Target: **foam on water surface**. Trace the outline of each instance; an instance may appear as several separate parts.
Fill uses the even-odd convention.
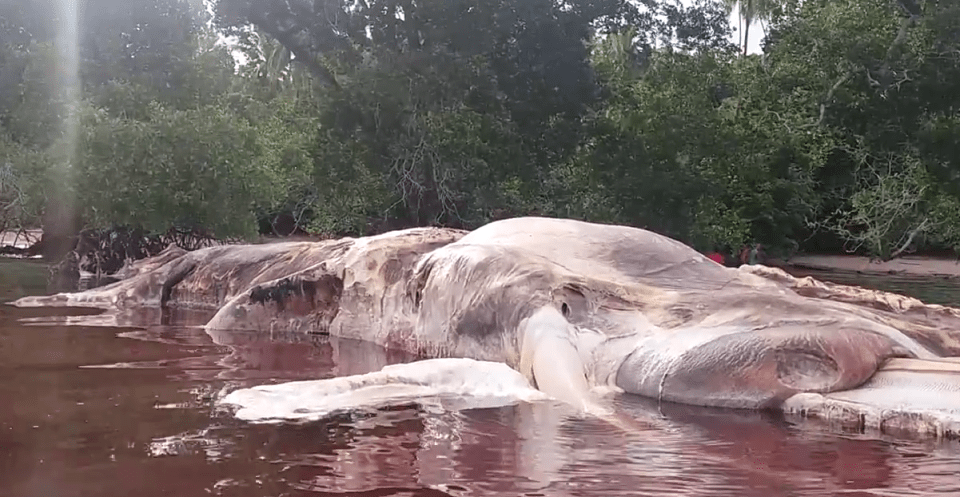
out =
[[[288,382],[274,385],[264,385],[233,391],[221,400],[221,404],[238,407],[235,417],[252,422],[313,421],[341,412],[413,403],[429,406],[441,406],[450,409],[486,408],[551,399],[546,394],[532,387],[520,373],[501,363],[459,358],[443,358],[386,366],[380,371],[357,375],[318,380]]]

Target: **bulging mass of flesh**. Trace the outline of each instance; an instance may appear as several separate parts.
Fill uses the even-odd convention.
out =
[[[679,242],[642,229],[558,219],[528,217],[494,222],[471,232],[437,228],[408,229],[375,236],[324,241],[220,246],[186,252],[175,247],[124,269],[122,281],[84,292],[20,299],[19,306],[71,305],[102,307],[116,311],[139,306],[206,308],[217,312],[206,325],[207,330],[320,333],[359,339],[433,358],[463,358],[504,363],[542,392],[586,410],[596,408],[596,388],[610,388],[671,402],[732,408],[785,410],[815,417],[852,419],[880,430],[956,434],[958,410],[947,394],[941,403],[932,392],[960,392],[960,374],[953,359],[960,351],[960,309],[927,304],[899,295],[793,277],[780,270],[763,266],[723,267]],[[891,405],[891,393],[903,400]]]

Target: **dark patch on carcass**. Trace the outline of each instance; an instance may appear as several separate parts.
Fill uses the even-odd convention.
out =
[[[250,300],[254,303],[264,305],[269,301],[274,303],[281,312],[284,308],[284,301],[291,295],[295,295],[299,296],[308,295],[312,296],[315,291],[314,282],[307,282],[297,279],[285,278],[278,283],[267,287],[255,286],[250,293]]]
[[[488,289],[473,305],[462,312],[456,326],[456,332],[458,336],[471,338],[480,343],[490,343],[515,327],[523,320],[529,317],[538,309],[550,303],[549,294],[538,289],[546,287],[546,281],[538,285],[538,280],[543,281],[546,275],[529,274],[525,285],[508,285],[495,289]]]
[[[586,295],[587,290],[580,285],[572,284],[565,284],[559,290],[555,292],[555,298],[560,301],[560,309],[562,314],[567,318],[571,320],[583,320],[590,312],[590,303]]]
[[[249,296],[251,303],[265,305],[272,302],[276,307],[278,313],[286,311],[295,315],[302,316],[311,315],[316,318],[316,328],[309,331],[316,333],[327,333],[329,325],[339,312],[340,303],[343,292],[343,280],[330,274],[324,274],[315,280],[311,280],[298,277],[289,277],[269,286],[257,286],[252,289]]]
[[[393,285],[394,284],[402,279],[404,275],[404,263],[398,258],[390,258],[380,268],[382,278],[387,286]]]
[[[162,285],[161,292],[160,306],[165,307],[172,295],[173,288],[195,271],[197,267],[197,261],[186,259],[181,259],[171,270]]]
[[[313,281],[295,277],[285,278],[270,286],[256,286],[250,292],[250,302],[263,305],[272,301],[277,307],[278,311],[283,311],[286,303],[293,297],[302,297],[309,302],[315,302],[318,289],[323,286],[332,287],[338,300],[342,290],[343,281],[330,275],[323,275],[319,280]]]
[[[506,330],[509,319],[509,313],[521,306],[510,308],[507,301],[510,297],[504,296],[504,298],[497,297],[487,298],[478,302],[471,308],[464,310],[457,323],[456,330],[457,336],[468,337],[480,343],[486,343],[494,337],[499,337]]]
[[[670,315],[676,319],[674,324],[679,325],[684,324],[688,322],[694,317],[695,313],[692,309],[681,305],[677,305],[669,308],[668,311]]]
[[[422,294],[432,271],[436,264],[436,259],[428,259],[423,265],[415,278],[410,278],[406,293],[408,297],[412,299],[415,309],[419,309],[422,303]]]
[[[789,347],[780,349],[775,352],[778,378],[784,385],[799,391],[808,391],[821,392],[828,391],[838,382],[840,375],[840,368],[836,361],[818,347],[802,348],[795,348]]]

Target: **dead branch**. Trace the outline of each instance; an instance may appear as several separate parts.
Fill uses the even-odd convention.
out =
[[[825,114],[828,103],[832,100],[837,89],[852,76],[852,71],[848,70],[832,85],[821,104],[820,103],[819,117],[816,124],[818,126],[822,125],[825,118]]]
[[[897,257],[912,244],[916,236],[925,229],[930,219],[926,217],[918,227],[911,231],[905,242],[896,250],[892,252],[888,260],[891,260]]]

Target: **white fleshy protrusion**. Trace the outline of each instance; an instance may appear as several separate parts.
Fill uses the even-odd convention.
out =
[[[252,422],[311,421],[340,412],[414,403],[431,406],[439,404],[454,409],[487,408],[550,399],[547,395],[532,387],[521,374],[502,363],[489,362],[458,358],[445,358],[390,365],[377,372],[321,380],[299,381],[241,389],[230,393],[221,400],[221,404],[237,406],[236,418]]]

